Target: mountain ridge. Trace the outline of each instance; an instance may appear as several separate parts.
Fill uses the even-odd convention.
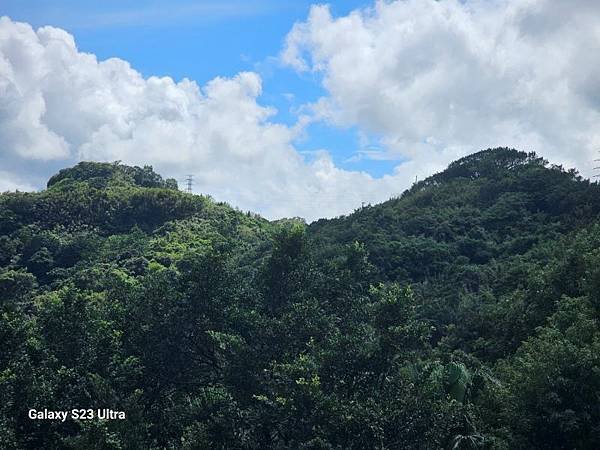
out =
[[[0,193],[0,337],[6,349],[0,357],[0,448],[190,448],[489,448],[597,448],[600,444],[600,326],[600,220],[600,187],[533,154],[500,147],[469,155],[383,204],[362,207],[349,215],[307,223],[297,219],[268,220],[201,196],[182,192],[150,168],[87,162],[58,172],[41,193]],[[77,408],[108,408],[126,413],[125,421],[31,421],[28,408],[66,410]]]

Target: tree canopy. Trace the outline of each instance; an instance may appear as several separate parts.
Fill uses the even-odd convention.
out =
[[[161,449],[165,448],[280,449],[526,449],[600,449],[600,186],[533,154],[499,147],[468,156],[383,204],[365,206],[346,216],[306,224],[299,220],[269,221],[202,196],[179,192],[175,180],[164,180],[149,167],[131,167],[118,163],[84,162],[55,174],[41,193],[0,193],[0,449]],[[124,420],[31,421],[26,413],[30,408],[59,410],[110,408],[127,413]]]

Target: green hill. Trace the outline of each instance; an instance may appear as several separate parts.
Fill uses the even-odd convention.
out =
[[[59,172],[40,193],[5,193],[0,195],[0,408],[0,449],[275,448],[311,449],[480,448],[596,449],[600,447],[600,251],[600,187],[531,153],[501,148],[482,151],[454,162],[446,170],[416,184],[399,197],[378,205],[363,207],[352,214],[307,225],[298,220],[269,221],[205,197],[179,192],[175,180],[164,180],[150,168],[87,162]],[[125,420],[30,420],[29,409],[59,411],[109,408],[126,413]]]

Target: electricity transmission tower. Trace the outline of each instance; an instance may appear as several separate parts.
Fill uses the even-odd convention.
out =
[[[189,174],[185,180],[186,182],[186,192],[188,193],[192,193],[193,182],[193,174]]]

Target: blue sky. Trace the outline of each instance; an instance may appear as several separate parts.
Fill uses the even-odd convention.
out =
[[[255,71],[261,75],[263,82],[263,92],[259,103],[275,107],[278,113],[272,120],[291,125],[296,122],[298,109],[303,105],[315,101],[325,94],[317,74],[296,72],[280,63],[277,58],[283,46],[285,37],[295,23],[306,19],[313,2],[304,0],[284,1],[269,0],[243,1],[214,0],[202,1],[175,0],[169,1],[145,1],[5,0],[0,8],[0,15],[7,15],[13,20],[27,22],[35,28],[47,25],[63,28],[73,35],[80,51],[94,53],[100,59],[115,57],[124,59],[145,76],[168,76],[177,81],[185,77],[196,81],[201,85],[216,77],[230,77],[241,71]],[[328,149],[338,167],[350,170],[366,171],[376,178],[392,171],[396,161],[357,158],[356,154],[362,147],[357,127],[339,127],[316,122],[308,127],[302,138],[295,141],[296,147],[300,152]],[[343,16],[355,9],[371,6],[370,2],[355,0],[327,1],[334,16]]]

